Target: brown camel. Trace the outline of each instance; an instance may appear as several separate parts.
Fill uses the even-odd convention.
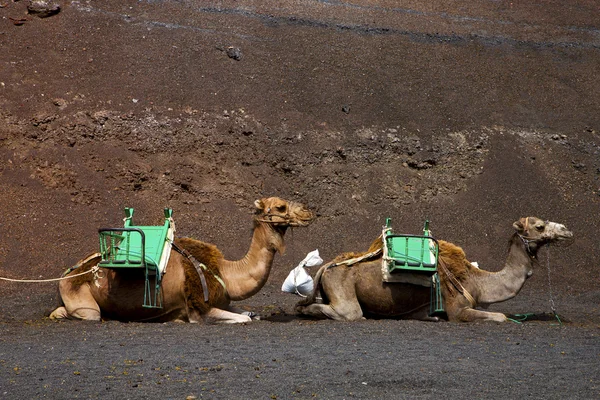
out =
[[[495,272],[481,270],[470,263],[461,248],[445,241],[439,241],[439,253],[437,269],[440,280],[447,320],[465,322],[483,320],[502,322],[508,320],[504,314],[477,310],[477,306],[486,307],[490,304],[505,301],[517,295],[528,278],[532,275],[538,250],[544,245],[554,242],[571,239],[573,235],[563,224],[544,221],[534,217],[526,217],[514,223],[515,234],[510,238],[508,255],[503,270]],[[429,317],[430,287],[404,283],[387,283],[382,280],[382,252],[377,250],[383,247],[380,236],[366,253],[345,253],[320,268],[315,278],[315,288],[310,296],[297,304],[296,311],[301,314],[322,318],[353,321],[363,318],[363,314],[382,317],[433,320],[438,321],[438,317]],[[319,291],[323,299],[322,303],[316,303]],[[369,258],[359,260],[371,253],[375,254]],[[347,261],[358,259],[355,264]],[[338,264],[346,259],[345,264]]]
[[[235,261],[226,260],[216,246],[189,238],[175,239],[175,245],[184,249],[208,268],[204,274],[209,300],[205,302],[201,279],[191,260],[173,249],[162,281],[162,308],[142,308],[144,293],[145,275],[141,268],[100,268],[93,272],[59,282],[59,290],[64,305],[51,312],[50,319],[73,318],[88,320],[112,319],[124,321],[174,321],[198,323],[202,320],[219,323],[241,323],[251,321],[251,316],[240,314],[229,303],[245,299],[257,293],[267,281],[276,251],[284,252],[284,235],[289,227],[306,227],[314,218],[314,214],[301,204],[272,197],[255,201],[254,230],[249,250],[242,259]],[[98,265],[101,258],[100,253],[95,253],[80,261],[77,268],[68,274],[75,275],[89,270]]]

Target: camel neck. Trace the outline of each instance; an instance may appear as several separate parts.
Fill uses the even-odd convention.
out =
[[[511,241],[508,255],[503,270],[496,272],[488,273],[482,283],[480,292],[480,297],[479,301],[482,303],[494,303],[504,301],[515,297],[521,290],[525,282],[533,274],[533,268],[535,252],[531,253],[526,244],[516,234]]]
[[[242,259],[235,261],[223,260],[220,270],[223,279],[226,285],[229,298],[234,301],[243,300],[257,293],[266,283],[269,275],[275,254],[283,245],[283,239],[282,235],[266,223],[257,223],[254,230],[249,250]]]

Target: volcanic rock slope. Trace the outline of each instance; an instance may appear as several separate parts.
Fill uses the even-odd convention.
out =
[[[217,244],[229,259],[243,256],[249,244],[253,200],[271,195],[301,201],[319,212],[312,226],[288,233],[286,254],[277,258],[267,289],[275,294],[289,270],[311,250],[318,249],[326,260],[342,251],[365,250],[389,216],[396,232],[418,233],[427,218],[436,237],[462,245],[470,259],[493,271],[502,266],[513,221],[527,215],[565,223],[577,237],[572,246],[543,252],[539,269],[520,295],[534,308],[547,307],[548,291],[560,302],[576,304],[591,316],[597,315],[600,248],[597,234],[600,222],[600,14],[595,1],[496,2],[392,1],[127,1],[59,1],[60,13],[44,18],[27,13],[27,1],[0,4],[0,276],[15,278],[52,278],[97,247],[97,228],[122,225],[122,208],[134,206],[139,224],[160,224],[164,207],[173,207],[178,236],[190,236]],[[40,319],[56,300],[56,284],[0,283],[3,300],[0,319]]]

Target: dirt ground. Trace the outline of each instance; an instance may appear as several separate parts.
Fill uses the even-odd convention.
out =
[[[52,322],[44,317],[57,303],[57,283],[0,283],[0,398],[214,398],[218,399],[353,398],[600,398],[600,248],[597,236],[600,226],[600,10],[596,1],[353,1],[133,1],[57,1],[61,12],[43,19],[26,11],[30,1],[0,1],[0,228],[0,278],[51,279],[98,246],[97,228],[122,225],[123,207],[135,207],[137,220],[146,225],[161,223],[163,207],[173,208],[178,233],[216,244],[230,260],[245,255],[250,239],[253,200],[272,195],[303,202],[319,213],[313,225],[287,233],[287,253],[278,256],[265,289],[238,305],[260,313],[263,320],[240,326],[164,324]],[[502,267],[513,221],[531,215],[566,224],[577,237],[571,247],[541,250],[540,264],[517,298],[491,307],[494,311],[546,315],[556,309],[562,324],[551,318],[517,324],[461,324],[379,320],[345,323],[299,319],[292,313],[297,297],[279,292],[285,276],[308,252],[318,248],[324,260],[343,252],[365,250],[388,216],[397,232],[418,233],[427,218],[436,237],[459,244],[484,269],[495,271]]]

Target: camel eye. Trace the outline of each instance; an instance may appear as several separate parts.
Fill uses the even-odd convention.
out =
[[[281,206],[277,206],[276,209],[279,212],[285,212],[286,210],[286,206],[284,205],[279,205]]]
[[[537,228],[536,229],[541,232],[542,231],[545,229],[545,225],[539,225],[535,227]]]

